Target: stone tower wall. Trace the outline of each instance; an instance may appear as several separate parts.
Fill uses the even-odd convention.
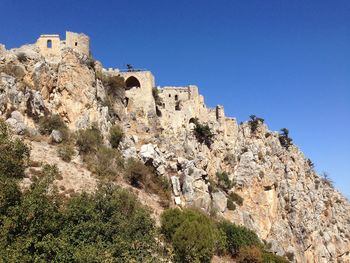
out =
[[[74,50],[80,53],[84,54],[88,56],[90,55],[90,40],[88,36],[84,34],[71,32],[67,31],[66,34],[66,47],[72,48]]]

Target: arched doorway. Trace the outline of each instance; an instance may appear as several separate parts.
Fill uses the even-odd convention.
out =
[[[126,80],[125,85],[126,83],[126,89],[128,90],[134,87],[140,88],[141,86],[140,82],[139,81],[136,77],[132,76],[131,76]]]

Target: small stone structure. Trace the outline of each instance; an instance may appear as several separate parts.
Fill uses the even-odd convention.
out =
[[[62,49],[66,47],[72,48],[76,52],[83,54],[90,57],[90,42],[89,37],[84,34],[77,33],[66,31],[66,40],[60,40],[60,36],[57,34],[44,34],[39,37],[35,45],[39,48],[40,53],[47,58],[56,58],[60,57]]]

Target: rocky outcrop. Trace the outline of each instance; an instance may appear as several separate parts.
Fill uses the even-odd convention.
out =
[[[58,60],[47,60],[40,54],[35,46],[27,45],[17,49],[7,50],[0,44],[0,114],[18,135],[28,131],[35,132],[39,118],[51,114],[59,114],[71,130],[83,129],[97,123],[106,139],[112,124],[117,123],[123,128],[126,135],[120,144],[119,149],[124,158],[137,158],[155,169],[158,176],[167,177],[172,186],[173,205],[184,206],[194,206],[250,228],[258,233],[259,237],[267,243],[270,250],[280,255],[286,255],[292,262],[349,262],[350,240],[350,204],[327,180],[317,175],[301,151],[294,144],[287,149],[281,145],[278,133],[270,131],[266,125],[260,123],[254,133],[249,123],[237,124],[235,119],[225,117],[222,105],[212,109],[207,108],[196,87],[159,89],[158,97],[153,93],[143,97],[142,82],[139,87],[130,87],[109,102],[110,88],[102,77],[118,73],[108,73],[99,62],[92,63],[86,57],[68,48],[63,49]],[[211,144],[199,143],[194,120],[202,124],[207,124],[213,135]],[[227,209],[228,201],[232,202],[232,193],[243,198],[243,204],[237,205],[234,211]],[[226,174],[228,181],[224,187],[217,176],[217,172]],[[53,141],[58,142],[62,139],[58,131],[53,131],[51,135]],[[145,82],[150,73],[145,74],[138,72]],[[150,99],[145,105],[136,103]],[[153,92],[149,84],[147,92]],[[131,98],[132,94],[138,94],[136,98]],[[80,176],[78,180],[84,180],[84,176]],[[124,76],[132,75],[131,71]]]

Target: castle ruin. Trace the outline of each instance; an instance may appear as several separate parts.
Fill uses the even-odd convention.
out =
[[[84,34],[80,33],[76,33],[67,31],[65,40],[61,40],[59,34],[44,34],[39,37],[35,45],[39,48],[40,53],[45,57],[50,58],[58,58],[61,54],[61,50],[67,47],[72,49],[77,52],[85,55],[90,57],[90,41],[89,37]]]

